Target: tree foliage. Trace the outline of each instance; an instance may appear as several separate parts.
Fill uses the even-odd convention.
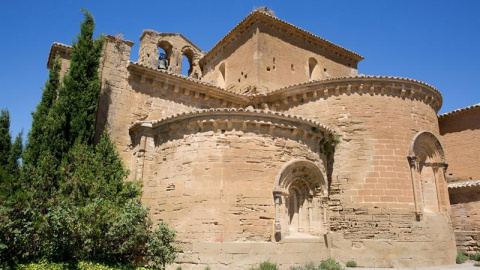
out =
[[[19,263],[46,260],[50,262],[86,261],[131,264],[141,257],[162,268],[176,257],[173,245],[175,233],[162,223],[154,230],[146,208],[140,202],[141,187],[138,181],[124,181],[129,174],[107,132],[103,133],[98,143],[94,145],[95,121],[100,88],[98,71],[103,39],[93,39],[95,24],[91,14],[83,10],[85,18],[72,50],[69,73],[60,82],[60,60],[55,58],[37,110],[33,114],[33,121],[26,148],[23,154],[23,169],[18,162],[22,149],[21,135],[11,144],[8,112],[2,112],[0,119],[0,170],[2,177],[2,191],[5,184],[3,170],[8,173],[13,192],[0,201],[0,267],[8,268]]]

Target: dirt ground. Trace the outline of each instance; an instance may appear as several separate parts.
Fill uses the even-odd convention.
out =
[[[480,267],[477,267],[473,266],[474,262],[467,262],[463,264],[459,264],[448,266],[429,267],[409,268],[400,268],[403,270],[438,270],[442,269],[457,270],[480,270]],[[391,270],[394,268],[362,268],[358,267],[356,268],[347,268],[347,269],[372,270]]]

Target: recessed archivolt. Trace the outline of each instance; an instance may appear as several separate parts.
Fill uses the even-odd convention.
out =
[[[310,161],[306,160],[300,160],[296,159],[292,160],[286,164],[284,166],[276,176],[274,188],[273,192],[276,193],[288,194],[291,186],[295,183],[299,181],[308,187],[310,194],[308,195],[313,195],[314,192],[319,193],[323,196],[327,196],[328,192],[326,183],[325,178],[325,169],[314,163]]]
[[[442,145],[436,136],[432,133],[427,131],[423,131],[416,134],[410,144],[409,151],[409,157],[418,157],[419,161],[426,162],[427,160],[431,161],[436,162],[446,163],[445,156]]]

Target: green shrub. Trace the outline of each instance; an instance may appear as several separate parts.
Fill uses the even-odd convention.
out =
[[[477,262],[475,263],[474,264],[475,267],[480,267],[480,262]]]
[[[179,266],[175,269],[178,270],[182,270],[182,267]]]
[[[467,257],[464,253],[459,250],[457,252],[456,263],[458,264],[462,264],[466,262],[467,261]]]
[[[470,256],[470,259],[477,261],[480,261],[480,252],[477,252],[477,253]]]
[[[19,270],[64,270],[68,269],[85,270],[145,270],[148,268],[141,267],[119,266],[111,266],[103,264],[91,262],[86,262],[82,261],[77,263],[72,262],[70,263],[54,263],[44,261],[37,263],[32,263],[25,265],[20,265],[16,268]]]
[[[38,263],[32,263],[25,265],[19,265],[17,268],[17,269],[22,270],[62,270],[68,266],[61,263],[54,263],[44,262],[40,262]]]
[[[355,261],[351,260],[347,262],[346,265],[348,267],[354,268],[357,267],[357,263]]]
[[[316,267],[314,262],[308,262],[303,269],[306,270],[317,270],[317,267]]]
[[[337,262],[333,259],[329,259],[321,262],[319,269],[322,270],[344,270],[344,267],[343,267]]]
[[[251,270],[278,270],[278,269],[277,265],[268,261],[264,261],[266,262],[262,262],[259,267],[255,268],[252,267]]]
[[[210,270],[212,269],[208,266],[207,266],[203,269],[206,270]]]

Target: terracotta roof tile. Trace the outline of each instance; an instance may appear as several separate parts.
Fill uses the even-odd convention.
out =
[[[453,111],[438,115],[439,120],[440,119],[448,117],[462,114],[476,109],[480,109],[480,103],[477,104],[463,108],[458,109],[454,110]]]
[[[316,126],[327,132],[331,134],[335,133],[331,128],[325,125],[313,120],[294,115],[287,114],[275,111],[271,111],[239,108],[240,109],[232,108],[213,108],[211,109],[206,109],[194,110],[180,113],[169,116],[156,121],[143,121],[137,122],[133,124],[129,127],[130,130],[134,128],[139,127],[143,125],[149,125],[153,126],[172,121],[188,117],[199,116],[203,115],[216,114],[255,114],[261,116],[266,116],[277,117],[289,120],[311,125]]]
[[[449,183],[448,186],[449,189],[464,188],[476,187],[480,187],[480,180],[467,180],[465,181],[457,181]]]

